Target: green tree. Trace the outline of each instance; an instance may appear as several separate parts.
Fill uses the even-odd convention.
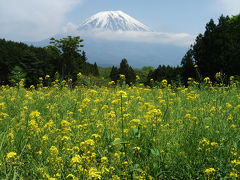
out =
[[[191,51],[192,51],[192,59],[195,64],[197,64],[201,73],[205,77],[207,76],[214,80],[214,77],[217,72],[221,72],[228,76],[235,75],[239,75],[240,63],[239,58],[240,60],[240,15],[234,16],[230,18],[227,15],[226,17],[222,15],[218,20],[218,23],[216,23],[211,19],[206,25],[206,29],[204,34],[199,34],[196,39]],[[187,52],[184,58],[186,61],[186,57],[189,57],[189,52]]]
[[[99,76],[99,72],[98,67],[96,63],[96,61],[93,66],[93,75],[95,76]]]
[[[29,49],[24,52],[24,55],[21,60],[20,64],[19,64],[21,68],[22,68],[24,73],[26,73],[26,86],[35,85],[37,84],[38,80],[39,77],[44,75],[43,72],[43,65],[34,52]]]
[[[21,67],[17,66],[16,65],[12,71],[11,71],[9,76],[9,80],[12,85],[16,85],[16,83],[19,83],[21,79],[25,79],[26,77],[26,73],[24,73],[24,71]]]
[[[120,62],[119,74],[121,74],[125,75],[126,79],[126,83],[128,84],[135,83],[136,79],[136,75],[134,71],[131,66],[130,67],[126,59],[124,59],[126,58],[122,59],[121,64]]]
[[[114,80],[116,84],[117,80],[119,80],[119,71],[117,67],[113,66],[110,73],[110,77],[113,82]]]
[[[80,71],[79,63],[81,63],[82,57],[81,59],[82,55],[80,54],[81,50],[79,48],[84,46],[80,43],[84,41],[79,36],[75,37],[69,36],[67,38],[63,38],[59,40],[52,38],[51,39],[50,43],[54,45],[57,49],[58,48],[61,53],[60,64],[59,64],[61,71],[59,72],[63,79],[65,76],[71,78],[76,74],[79,69]]]
[[[184,82],[186,83],[188,78],[191,77],[191,78],[195,78],[194,60],[193,57],[193,51],[194,50],[190,49],[188,51],[182,59],[181,63],[182,67],[182,77],[184,77]]]

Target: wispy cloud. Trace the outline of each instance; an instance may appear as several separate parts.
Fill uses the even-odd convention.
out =
[[[18,40],[40,40],[47,37],[52,35],[58,33],[60,29],[61,29],[65,22],[65,15],[75,6],[84,0],[0,0],[0,38],[4,37],[13,39]]]
[[[219,12],[224,14],[225,15],[235,15],[240,13],[240,0],[215,0],[214,7],[215,9],[216,7]]]
[[[108,40],[116,40],[125,41],[138,42],[155,43],[166,44],[170,44],[178,46],[189,46],[193,43],[196,36],[188,34],[189,33],[177,33],[177,34],[161,32],[147,32],[123,31],[115,31],[117,32],[109,31],[99,31],[95,31],[87,32],[83,31],[79,32],[75,32],[75,34],[79,34],[79,35],[91,37]]]

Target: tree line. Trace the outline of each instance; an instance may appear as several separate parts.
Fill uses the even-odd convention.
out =
[[[240,15],[235,16],[231,17],[222,15],[218,20],[217,25],[212,18],[208,23],[207,22],[204,34],[199,34],[196,39],[194,44],[192,45],[183,58],[181,63],[182,67],[183,74],[182,75],[185,81],[189,77],[198,78],[195,71],[194,66],[198,68],[199,73],[203,77],[209,77],[213,80],[216,73],[220,72],[226,76],[226,77],[240,75]]]
[[[229,16],[220,16],[216,25],[212,18],[206,25],[204,34],[199,34],[196,39],[193,45],[191,45],[189,49],[184,56],[181,61],[181,66],[173,67],[171,66],[159,65],[158,68],[149,71],[147,77],[143,83],[150,86],[152,80],[160,82],[165,79],[169,82],[176,83],[187,84],[188,78],[196,79],[202,82],[204,77],[208,77],[214,81],[216,73],[221,72],[222,75],[224,75],[224,82],[228,84],[229,76],[238,76],[239,78],[240,72],[240,14],[230,18]],[[136,79],[127,79],[135,74],[131,71],[134,71],[127,66],[126,65],[123,72],[123,67],[121,64],[127,64],[126,59],[120,63],[120,67],[119,69],[113,66],[111,71],[110,78],[115,81],[119,80],[119,75],[123,73],[126,77],[128,85],[129,82],[134,83]]]
[[[11,41],[7,41],[4,39],[0,39],[0,84],[13,84],[23,78],[26,86],[35,85],[39,82],[39,77],[43,77],[48,74],[50,77],[54,77],[57,75],[59,79],[65,80],[70,78],[75,81],[79,72],[88,75],[93,74],[91,75],[97,76],[99,75],[98,68],[96,63],[92,64],[88,63],[87,60],[86,53],[78,48],[83,47],[82,42],[83,40],[78,37],[73,37],[69,36],[59,40],[52,38],[49,46],[45,47],[39,47],[29,46],[25,44]]]

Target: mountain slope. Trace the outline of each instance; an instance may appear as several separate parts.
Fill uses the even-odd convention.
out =
[[[101,30],[120,31],[137,31],[150,32],[151,30],[150,28],[133,18],[125,13],[121,11],[102,11],[104,12],[100,12],[92,16],[83,22],[78,28],[79,31],[86,30],[100,29]]]

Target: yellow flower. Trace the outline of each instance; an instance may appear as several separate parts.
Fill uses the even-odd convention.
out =
[[[190,115],[189,113],[185,115],[185,119],[190,119],[191,117],[191,113]]]
[[[82,73],[80,72],[76,75],[80,78],[82,75]]]
[[[204,80],[205,83],[210,84],[211,82],[209,77],[205,77]]]
[[[226,107],[229,109],[233,107],[232,106],[230,103],[226,103]]]
[[[233,124],[229,127],[232,128],[236,128],[236,126],[237,125]]]
[[[50,75],[46,75],[45,78],[46,79],[50,78]]]
[[[230,172],[230,177],[234,177],[237,178],[238,177],[238,173],[236,172]]]
[[[194,68],[198,68],[198,65],[194,65]]]
[[[81,163],[81,159],[82,160],[80,156],[77,154],[73,157],[72,156],[71,163],[73,165],[79,163]]]
[[[122,164],[122,165],[127,166],[128,165],[128,161],[124,161]]]
[[[5,109],[5,104],[6,103],[2,102],[0,104],[0,109]]]
[[[84,142],[88,145],[94,146],[95,144],[94,140],[90,139],[89,139]]]
[[[111,81],[107,84],[112,85],[116,84],[115,83],[114,81]]]
[[[6,160],[10,163],[18,159],[17,153],[15,152],[9,152],[6,156]]]
[[[66,178],[69,179],[67,178],[72,178],[73,180],[77,180],[77,178],[72,174],[68,174]]]
[[[61,121],[61,125],[63,128],[68,127],[72,124],[68,122],[69,121],[63,120]]]
[[[102,137],[98,134],[92,134],[92,137],[96,139],[100,138],[99,139]]]
[[[35,134],[36,132],[36,134],[40,132],[40,128],[39,130],[38,125],[35,120],[31,120],[28,122],[29,128],[29,130],[31,134]]]
[[[123,80],[125,80],[125,75],[121,74],[120,73],[120,78]]]
[[[108,158],[106,157],[102,157],[101,159],[101,163],[107,163],[108,162]]]
[[[120,180],[120,177],[116,175],[112,175],[112,180]]]
[[[211,142],[211,146],[212,146],[216,148],[220,148],[219,147],[218,143],[214,142]]]
[[[120,159],[120,156],[116,151],[113,155],[113,156],[116,160]]]
[[[237,166],[240,165],[240,160],[232,160],[231,162],[233,166]]]
[[[42,137],[42,141],[45,142],[48,140],[48,135],[46,134]]]
[[[140,78],[137,74],[136,76],[136,80],[140,80]]]
[[[94,180],[94,178],[99,179],[101,179],[101,172],[99,172],[96,168],[92,167],[89,169],[88,177],[89,175],[89,178],[93,178]]]
[[[36,111],[32,111],[29,116],[29,117],[31,120],[36,119],[38,119],[40,116],[40,112]]]
[[[222,74],[221,71],[220,73],[219,71],[218,74],[217,72],[215,76],[217,80],[219,78],[223,75]]]
[[[29,150],[31,150],[32,149],[30,144],[28,144],[26,145]]]
[[[14,137],[14,135],[11,131],[8,135],[8,137],[12,140]]]
[[[203,138],[200,142],[200,144],[204,145],[203,146],[211,144],[210,143],[210,142],[207,138],[203,137]]]
[[[217,171],[213,168],[209,168],[205,170],[204,173],[206,173],[208,175],[213,174]]]
[[[121,90],[117,92],[117,94],[118,96],[127,97],[127,93],[125,91]]]
[[[53,158],[54,157],[58,156],[58,151],[57,147],[53,146],[51,146],[50,150],[50,154]]]
[[[165,87],[167,84],[167,80],[165,78],[163,81],[162,79],[162,83]]]
[[[214,106],[210,109],[210,113],[214,113],[216,111],[216,107]]]
[[[72,149],[74,153],[78,153],[80,149],[79,148],[78,146],[74,146]]]
[[[138,146],[137,146],[132,149],[136,151],[141,151],[141,148]]]

